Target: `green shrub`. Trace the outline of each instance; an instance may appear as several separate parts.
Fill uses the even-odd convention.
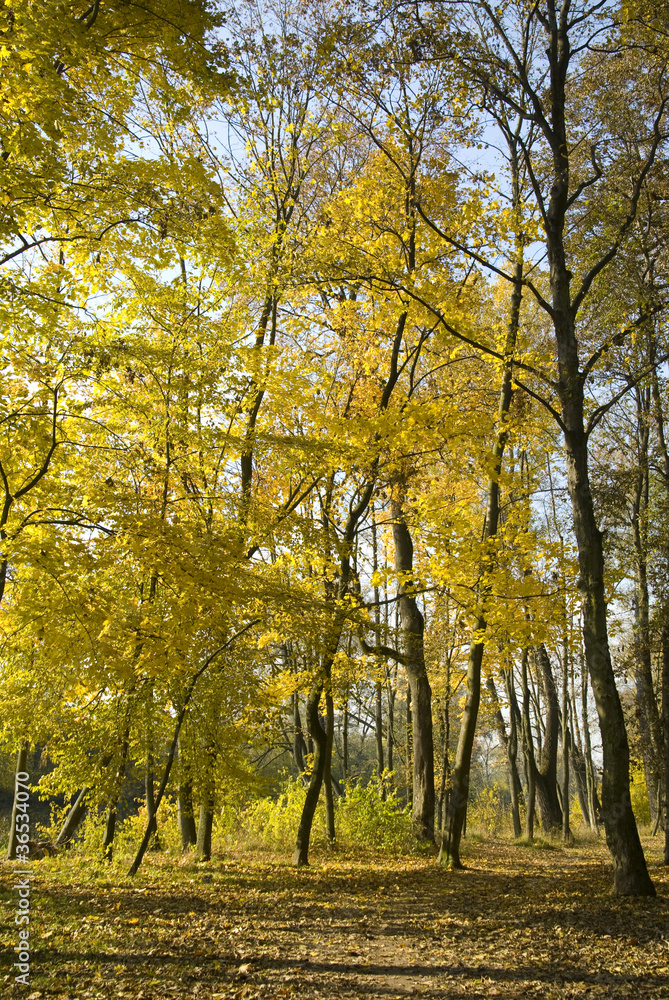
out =
[[[386,852],[398,853],[413,847],[412,827],[409,807],[402,805],[398,799],[396,790],[390,787],[389,773],[385,772],[381,780],[375,772],[367,785],[360,782],[346,784],[345,794],[338,804],[336,819],[337,837],[344,846],[355,846],[380,849]],[[382,786],[385,791],[385,798],[381,796]]]

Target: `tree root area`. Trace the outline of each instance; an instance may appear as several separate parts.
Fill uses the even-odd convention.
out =
[[[4,971],[0,976],[0,995],[69,1000],[124,998],[135,1000],[271,1000],[275,998],[358,998],[388,1000],[406,997],[529,998],[615,997],[645,1000],[669,996],[669,871],[661,866],[659,841],[649,842],[647,856],[658,893],[656,900],[612,897],[612,869],[600,842],[547,850],[492,841],[466,845],[466,871],[446,871],[431,857],[315,856],[310,867],[296,870],[284,858],[245,854],[215,858],[207,865],[152,855],[133,882],[125,877],[121,867],[98,866],[73,857],[35,861],[31,889],[30,987],[14,984],[17,900],[10,863],[2,869]]]

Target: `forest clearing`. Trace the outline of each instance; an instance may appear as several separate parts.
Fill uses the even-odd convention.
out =
[[[431,858],[318,853],[309,869],[294,870],[285,857],[256,854],[215,857],[210,866],[153,858],[132,884],[101,866],[52,860],[37,862],[33,885],[35,918],[31,991],[20,994],[52,1000],[158,1000],[172,996],[181,1000],[308,998],[393,1000],[407,996],[434,998],[611,998],[653,1000],[669,996],[669,873],[660,865],[657,844],[644,843],[658,894],[654,899],[615,898],[610,893],[610,862],[601,840],[591,838],[571,848],[517,846],[497,839],[466,844],[467,870],[447,873]],[[6,871],[3,878],[3,903],[10,884]]]

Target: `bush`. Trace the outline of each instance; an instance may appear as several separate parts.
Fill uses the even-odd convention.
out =
[[[339,801],[336,818],[338,839],[345,845],[380,849],[386,852],[398,853],[413,848],[412,826],[409,807],[401,804],[398,799],[396,790],[390,787],[389,774],[385,771],[381,780],[375,772],[368,784],[356,783],[347,783],[345,796]],[[385,789],[385,798],[380,794]]]

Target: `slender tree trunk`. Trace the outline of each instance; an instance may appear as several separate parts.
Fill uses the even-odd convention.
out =
[[[507,757],[508,771],[514,833],[515,839],[521,836],[521,829],[519,807],[520,780],[517,769],[516,760],[517,751],[516,728],[516,721],[511,711],[510,722],[510,734],[507,734],[506,725],[502,714],[496,687],[492,674],[487,680],[486,685],[491,697],[494,713],[494,717],[499,740],[505,749]]]
[[[562,838],[565,843],[570,844],[574,842],[570,827],[570,813],[569,794],[570,778],[569,759],[570,741],[569,718],[568,683],[568,639],[564,641],[564,655],[562,685],[562,762],[563,768],[562,801],[563,822],[562,827]]]
[[[543,697],[545,714],[545,732],[540,754],[539,765],[535,775],[536,794],[541,817],[542,827],[546,833],[555,833],[561,829],[563,823],[562,810],[558,796],[557,783],[558,743],[560,726],[558,699],[550,661],[543,642],[535,651],[535,661]]]
[[[334,800],[331,766],[334,729],[334,710],[332,694],[329,689],[325,692],[326,708],[326,738],[323,781],[325,802],[327,843],[330,848],[334,846],[336,838]]]
[[[203,754],[204,773],[200,787],[200,807],[197,833],[196,850],[199,859],[203,861],[211,860],[212,835],[215,807],[216,781],[215,777],[216,751],[213,745],[209,744],[204,747]]]
[[[7,854],[7,860],[16,860],[17,856],[16,848],[18,843],[16,826],[17,824],[17,817],[21,811],[18,809],[19,803],[17,795],[19,788],[18,783],[21,779],[17,776],[26,774],[29,746],[27,742],[23,742],[18,752],[17,757],[13,804],[10,821],[9,840]]]
[[[405,741],[406,745],[406,798],[408,803],[413,807],[413,763],[412,740],[412,729],[413,723],[412,716],[411,693],[411,687],[407,684],[405,701],[406,709]]]
[[[386,745],[388,769],[392,774],[394,767],[394,712],[396,693],[394,674],[393,676],[388,669],[388,692],[387,697],[388,701],[387,714],[387,738]]]
[[[535,807],[536,795],[535,776],[537,772],[532,734],[530,710],[530,693],[528,675],[528,648],[523,648],[521,656],[521,670],[523,701],[522,722],[522,731],[524,762],[527,788],[526,799],[526,839],[531,842],[534,837]]]
[[[193,790],[191,780],[185,779],[180,782],[178,794],[179,808],[179,823],[181,835],[182,851],[187,851],[197,844],[197,833],[195,821],[193,802]]]
[[[380,678],[375,683],[375,726],[377,769],[379,780],[381,797],[385,798],[385,785],[383,781],[384,763],[383,724],[382,682]],[[372,504],[371,518],[372,534],[372,568],[375,581],[377,580],[378,564],[378,545],[376,519],[376,512]],[[373,588],[374,602],[374,617],[377,628],[377,635],[380,622],[380,589],[376,581]],[[381,672],[382,664],[380,659],[377,667]]]
[[[347,696],[343,711],[342,740],[342,760],[343,776],[345,780],[348,776],[349,762],[348,735],[349,727],[348,699]]]
[[[62,827],[56,839],[55,844],[57,848],[68,846],[71,842],[73,836],[86,811],[87,805],[86,799],[89,791],[88,787],[84,786],[77,795],[74,800],[69,811]]]
[[[651,655],[649,594],[647,568],[647,524],[649,493],[648,449],[650,429],[650,390],[636,388],[637,410],[637,437],[638,465],[637,478],[632,506],[632,530],[636,559],[636,592],[634,634],[635,660],[636,701],[640,740],[640,746],[650,806],[651,824],[655,825],[659,818],[658,795],[662,780],[662,765],[663,745],[662,726],[653,684]]]
[[[194,812],[192,779],[187,771],[181,751],[181,743],[179,740],[177,752],[179,763],[178,810],[182,849],[184,853],[197,844],[197,833]]]
[[[305,762],[304,757],[306,750],[306,744],[304,738],[300,713],[299,702],[299,694],[297,690],[293,692],[293,726],[294,730],[293,743],[293,757],[299,775],[303,775],[305,771]]]
[[[121,746],[121,752],[114,784],[114,789],[110,799],[102,848],[104,859],[110,863],[113,859],[113,845],[116,826],[118,802],[125,777],[129,748],[130,725],[128,721]]]
[[[407,720],[407,737],[411,737],[413,761],[412,776],[412,815],[414,831],[420,841],[434,841],[434,810],[435,806],[433,732],[430,684],[427,675],[424,652],[424,619],[415,597],[413,578],[413,545],[401,499],[396,498],[391,501],[395,550],[395,568],[398,574],[398,601],[409,690],[406,707],[411,710],[411,730],[409,734],[409,716]],[[411,756],[407,753],[408,763]]]
[[[522,834],[520,815],[520,806],[523,800],[522,786],[517,765],[518,743],[518,725],[522,726],[522,717],[518,707],[515,689],[512,663],[509,664],[503,673],[505,686],[509,700],[510,710],[510,726],[508,750],[512,780],[515,787],[511,789],[512,803],[512,814],[514,830],[514,837],[519,838]]]
[[[203,794],[203,800],[200,805],[196,845],[196,849],[199,860],[204,861],[211,861],[212,839],[214,812],[214,790],[210,787]]]
[[[323,681],[316,681],[309,694],[306,706],[306,712],[308,731],[314,747],[314,759],[305,801],[302,812],[296,840],[296,845],[293,858],[293,865],[302,866],[309,864],[309,847],[312,825],[324,776],[327,738],[320,721],[318,709],[323,688]],[[330,679],[326,670],[326,681]]]
[[[157,819],[155,807],[154,780],[153,763],[152,756],[150,756],[147,765],[145,776],[145,796],[147,815],[147,819],[150,823],[152,820],[157,828]],[[149,848],[153,851],[161,851],[162,847],[158,833],[157,831]]]
[[[665,838],[663,863],[669,866],[669,623],[665,623],[662,630],[662,669],[661,674],[663,730],[664,740],[664,830]]]
[[[479,597],[482,610],[477,614],[468,656],[465,703],[452,777],[452,788],[449,800],[448,824],[444,824],[440,853],[440,861],[455,868],[463,867],[460,857],[460,842],[465,824],[469,791],[471,760],[480,700],[481,671],[484,649],[483,638],[487,629],[485,605],[488,598],[489,586],[485,578],[493,566],[494,556],[492,550],[484,556],[481,572],[483,580]],[[512,383],[513,361],[516,347],[523,288],[523,249],[521,235],[521,201],[518,147],[519,123],[515,135],[508,131],[512,189],[512,205],[517,217],[516,257],[499,398],[496,435],[492,450],[493,467],[488,483],[485,522],[483,536],[486,543],[497,536],[500,506],[500,493],[499,480],[508,433],[507,423],[513,392]]]
[[[582,677],[582,703],[584,746],[584,755],[586,763],[586,774],[588,789],[589,810],[594,822],[594,828],[598,833],[601,820],[601,808],[598,797],[597,788],[597,778],[592,755],[587,703],[588,699],[588,672],[583,668]]]

